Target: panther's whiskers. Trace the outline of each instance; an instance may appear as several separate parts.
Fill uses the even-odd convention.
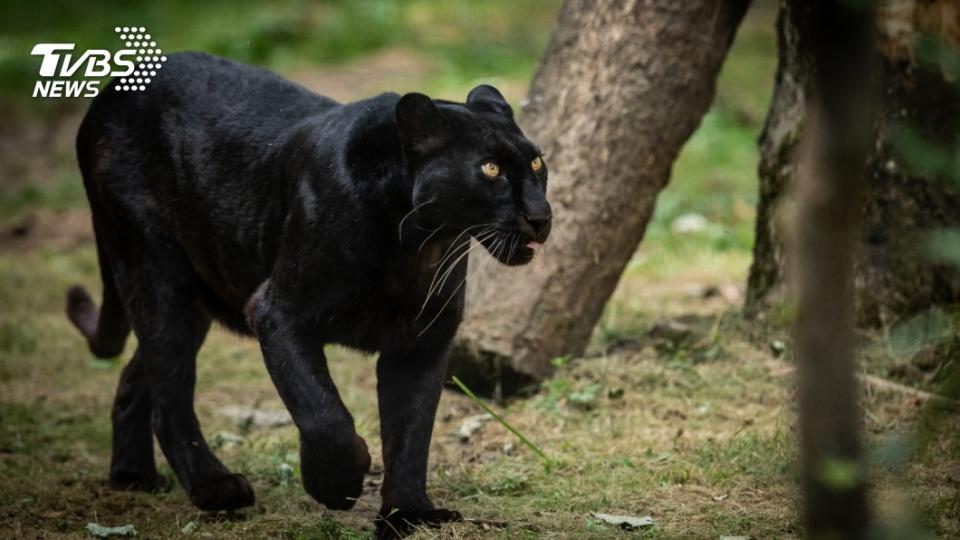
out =
[[[460,290],[465,284],[468,278],[471,274],[468,271],[457,286],[451,293],[435,315],[431,320],[417,335],[418,338],[423,335],[429,329],[445,310],[454,297],[456,297]],[[456,263],[461,258],[481,244],[478,239],[478,242],[452,264],[454,267]],[[502,238],[498,238],[497,240],[502,247]],[[497,234],[494,230],[492,234]]]
[[[469,227],[465,229],[455,237],[451,244],[444,253],[440,261],[432,265],[435,266],[441,266],[451,254],[451,250],[455,251],[455,246],[457,250],[464,245],[463,244],[457,245],[458,240],[465,234],[468,234],[470,230],[478,227],[492,227],[492,224],[480,224]],[[481,234],[487,231],[487,228],[481,230]]]
[[[469,236],[463,243],[457,244],[457,240],[471,229],[479,227],[486,227],[477,235],[480,237],[493,231],[493,226],[490,224],[481,224],[467,228],[456,237],[441,259],[439,263],[436,263],[437,268],[429,286],[425,299],[415,320],[422,316],[424,310],[434,292],[439,289],[438,278],[444,270],[444,263],[459,250],[465,246],[469,246],[470,238]]]
[[[432,265],[437,268],[431,280],[424,303],[424,307],[432,294],[438,278],[443,270],[445,262],[462,248],[469,244],[469,236],[464,242],[457,244],[458,240],[467,231],[463,231],[452,242],[438,262]],[[423,306],[421,306],[421,311],[422,313]]]
[[[430,239],[440,231],[446,224],[442,224],[435,229],[423,240],[418,249],[416,253],[419,253]]]
[[[478,236],[477,243],[473,245],[463,253],[455,259],[452,263],[448,265],[446,270],[440,279],[440,282],[437,287],[437,291],[441,289],[449,278],[453,271],[456,267],[457,263],[465,257],[478,246],[482,245],[481,243],[486,240],[495,235],[497,231],[491,231],[482,238]]]
[[[400,241],[402,242],[402,233],[404,222],[419,209],[431,203],[435,202],[436,199],[431,199],[413,207],[410,212],[403,216],[400,221],[398,227],[398,236]]]
[[[439,276],[441,276],[445,270],[445,263],[457,254],[460,249],[469,246],[470,240],[469,235],[466,240],[454,247],[448,248],[448,253],[436,264],[437,268],[432,279],[429,288],[428,286],[427,299],[431,296],[435,290],[437,285]],[[485,234],[488,229],[484,229],[480,234]]]

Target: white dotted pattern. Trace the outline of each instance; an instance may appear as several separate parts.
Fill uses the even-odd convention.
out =
[[[162,55],[162,51],[144,27],[118,27],[113,28],[128,49],[133,51],[137,54],[136,59],[137,63],[133,72],[125,78],[121,78],[114,88],[118,91],[145,91],[153,77],[157,77],[157,72],[167,60],[166,56]]]

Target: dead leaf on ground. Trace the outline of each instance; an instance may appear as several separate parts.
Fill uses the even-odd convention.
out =
[[[218,412],[235,422],[238,425],[243,426],[262,427],[267,428],[284,426],[294,423],[288,411],[284,410],[269,410],[251,409],[235,406],[220,408]]]
[[[638,517],[634,516],[606,514],[604,513],[590,512],[593,518],[605,523],[619,527],[625,530],[634,530],[654,525],[651,516]]]
[[[87,524],[86,529],[92,536],[100,538],[108,538],[114,536],[131,536],[129,537],[136,536],[137,533],[134,525],[130,524],[122,526],[113,527],[109,527],[93,522]]]
[[[458,429],[454,434],[461,442],[467,442],[473,434],[483,427],[488,422],[492,419],[492,416],[488,414],[482,414],[465,418]]]

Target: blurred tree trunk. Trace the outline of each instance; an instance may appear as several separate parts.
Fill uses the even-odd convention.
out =
[[[881,66],[873,79],[879,100],[871,151],[866,161],[866,185],[862,208],[863,227],[855,247],[856,321],[862,325],[885,325],[901,317],[933,305],[960,302],[960,273],[956,268],[932,262],[925,252],[926,235],[934,229],[960,226],[960,191],[938,171],[918,162],[916,138],[926,141],[922,145],[957,147],[960,94],[956,85],[956,72],[951,76],[934,63],[924,61],[925,51],[918,47],[918,36],[933,35],[955,51],[960,40],[960,3],[955,0],[889,0],[877,12],[875,48]],[[758,313],[780,301],[787,268],[784,264],[784,215],[788,209],[790,189],[797,172],[794,164],[801,132],[809,120],[804,100],[815,92],[814,64],[797,23],[811,4],[800,0],[782,0],[778,31],[780,57],[773,100],[760,143],[760,190],[753,263],[749,277],[747,303],[750,310]]]
[[[641,239],[653,211],[658,192],[668,183],[672,162],[712,102],[716,76],[750,0],[620,0],[605,2],[566,0],[531,87],[519,120],[528,136],[543,148],[551,175],[548,193],[555,215],[553,232],[544,252],[529,267],[496,270],[468,293],[467,316],[451,355],[451,371],[479,392],[508,394],[550,373],[552,357],[582,354],[604,306]]]
[[[808,125],[804,129],[796,190],[796,209],[791,229],[789,259],[797,308],[795,335],[801,474],[807,538],[866,538],[869,524],[865,471],[861,457],[861,418],[855,374],[853,320],[853,256],[859,232],[865,156],[872,145],[873,101],[871,93],[873,24],[870,4],[831,0],[793,0],[791,20],[800,38],[798,53],[814,61],[809,74],[816,83],[816,91],[807,96]]]

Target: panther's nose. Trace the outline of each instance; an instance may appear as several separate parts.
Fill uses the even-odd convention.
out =
[[[549,232],[552,220],[552,214],[546,213],[547,214],[531,215],[524,215],[524,218],[534,231],[535,237],[539,240],[544,240]]]

